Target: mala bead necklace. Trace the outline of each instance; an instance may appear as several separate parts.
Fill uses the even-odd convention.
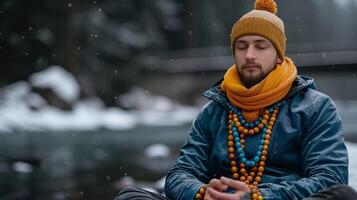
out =
[[[228,117],[228,153],[230,161],[230,170],[231,170],[233,179],[239,180],[246,183],[251,190],[251,198],[254,200],[263,200],[263,197],[257,186],[261,183],[266,163],[269,146],[273,127],[277,118],[279,112],[279,108],[287,101],[283,101],[275,104],[269,108],[264,110],[259,118],[254,122],[246,122],[241,112],[231,105]],[[261,133],[259,145],[256,154],[250,159],[247,158],[244,151],[246,145],[245,142],[245,137]]]

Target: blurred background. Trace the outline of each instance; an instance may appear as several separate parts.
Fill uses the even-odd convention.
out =
[[[232,0],[213,1],[163,0],[78,0],[74,1],[44,0],[0,0],[0,199],[112,199],[119,190],[126,186],[137,186],[162,191],[164,174],[176,158],[192,122],[201,106],[208,102],[200,95],[223,76],[227,68],[233,64],[230,48],[230,30],[235,21],[252,9],[254,1]],[[309,0],[291,1],[276,0],[278,7],[278,16],[284,20],[287,38],[287,55],[294,60],[300,74],[312,76],[317,84],[317,89],[329,95],[335,102],[342,119],[351,160],[350,184],[357,190],[357,162],[351,157],[357,150],[357,18],[357,0]]]

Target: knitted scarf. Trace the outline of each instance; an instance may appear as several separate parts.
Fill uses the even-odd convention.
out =
[[[259,116],[259,112],[264,108],[273,104],[277,102],[286,96],[294,81],[297,75],[297,70],[293,62],[289,57],[285,57],[283,62],[281,64],[277,64],[277,67],[266,76],[262,81],[248,89],[243,85],[240,79],[236,65],[231,66],[227,71],[224,77],[224,80],[221,84],[221,88],[223,92],[225,92],[229,100],[233,105],[242,109],[243,116],[245,117],[247,121],[252,121],[256,120]]]

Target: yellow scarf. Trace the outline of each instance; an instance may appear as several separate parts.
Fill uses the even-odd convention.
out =
[[[248,89],[243,85],[238,74],[237,70],[236,65],[231,66],[226,73],[224,77],[224,80],[221,84],[221,88],[223,92],[225,92],[229,100],[233,105],[242,109],[243,110],[243,114],[247,121],[252,121],[256,120],[259,116],[259,112],[264,108],[273,104],[277,102],[286,96],[294,81],[297,75],[297,70],[293,62],[289,57],[285,57],[284,61],[280,64],[272,71],[259,83],[255,85]]]

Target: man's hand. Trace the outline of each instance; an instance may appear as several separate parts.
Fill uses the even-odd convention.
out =
[[[221,177],[221,179],[213,179],[208,183],[205,194],[204,199],[205,200],[241,200],[241,199],[246,193],[250,192],[250,190],[248,186],[243,182],[224,177]],[[228,189],[228,187],[234,188],[235,192],[233,193],[225,193],[224,191]]]

